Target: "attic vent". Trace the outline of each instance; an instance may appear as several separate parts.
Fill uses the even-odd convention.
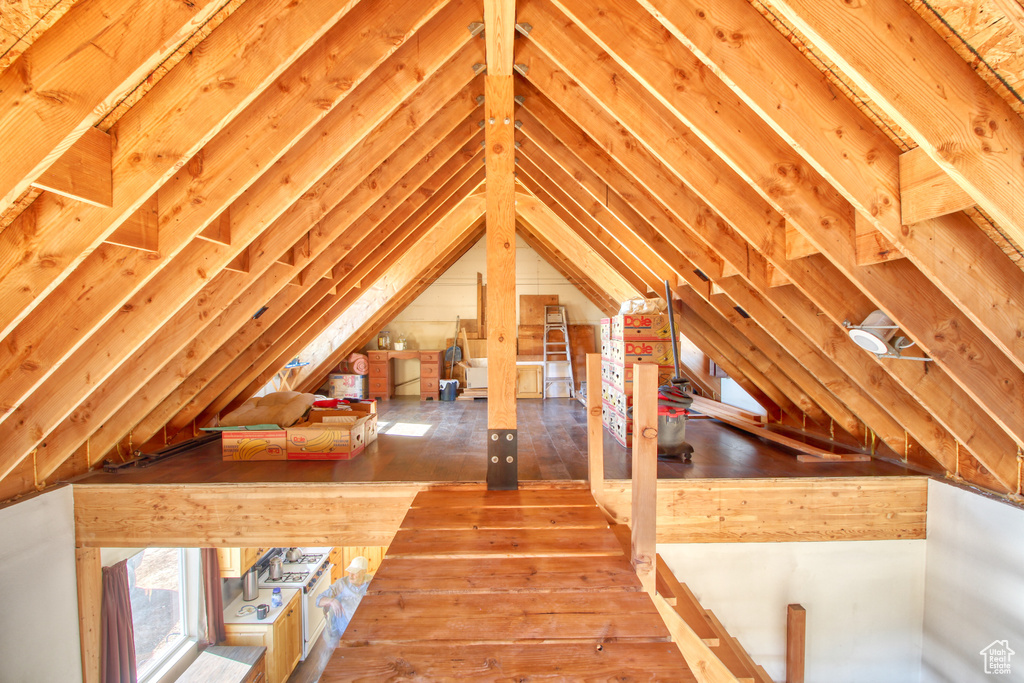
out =
[[[745,319],[750,319],[751,317],[743,308],[739,306],[735,306],[734,308],[737,312],[742,317]]]
[[[702,282],[708,282],[710,279],[704,272],[699,269],[695,269],[694,272]]]
[[[268,307],[266,306],[262,306],[252,317],[253,319],[257,319],[263,315],[268,309]]]
[[[913,346],[915,342],[902,336],[895,337],[898,325],[881,310],[875,310],[868,315],[860,325],[854,325],[844,320],[843,325],[848,331],[849,336],[857,345],[881,358],[888,358],[912,360],[930,361],[930,358],[902,356],[902,350]]]

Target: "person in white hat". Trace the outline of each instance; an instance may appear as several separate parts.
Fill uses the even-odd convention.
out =
[[[326,637],[337,640],[341,637],[366,591],[371,577],[367,576],[368,564],[367,558],[360,556],[353,559],[346,570],[346,575],[335,582],[327,589],[317,596],[317,606],[324,608],[327,619]]]

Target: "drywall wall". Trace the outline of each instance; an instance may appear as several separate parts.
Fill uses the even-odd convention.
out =
[[[454,336],[456,315],[469,320],[477,320],[477,273],[481,273],[486,285],[486,241],[482,238],[387,326],[392,342],[404,334],[410,348],[417,349],[443,348],[446,339]],[[598,325],[604,314],[546,261],[517,236],[516,267],[517,296],[516,300],[518,320],[518,295],[557,294],[560,303],[566,305],[570,323]],[[419,395],[418,362],[414,360],[394,361],[396,395]],[[367,346],[368,350],[376,348],[375,342]]]
[[[721,383],[722,394],[721,399],[722,402],[760,415],[767,415],[767,411],[737,383],[732,378],[722,378]]]
[[[0,584],[3,588],[3,596],[0,600],[0,681],[7,683],[27,683],[41,681],[82,681],[79,634],[72,487],[65,486],[0,509]]]
[[[1024,679],[1024,510],[987,498],[940,481],[929,481],[927,526],[928,536],[922,679],[925,683],[1005,680],[1020,681]],[[1015,654],[1009,656],[1009,674],[985,674],[985,658],[981,651],[996,641],[1004,641]]]
[[[786,613],[788,604],[800,604],[807,610],[806,681],[836,683],[908,683],[920,680],[926,540],[796,543],[660,544],[657,549],[679,580],[689,586],[705,608],[711,610],[776,682],[785,680]]]

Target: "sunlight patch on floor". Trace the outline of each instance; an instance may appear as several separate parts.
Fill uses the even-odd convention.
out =
[[[431,424],[398,422],[378,422],[378,434],[381,435],[385,434],[395,436],[423,437],[432,425]]]

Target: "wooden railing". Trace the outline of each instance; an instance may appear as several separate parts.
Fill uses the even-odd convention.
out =
[[[713,614],[702,607],[689,589],[678,581],[656,551],[658,399],[658,365],[651,363],[640,363],[633,366],[633,431],[631,491],[632,500],[628,541],[628,554],[642,584],[652,598],[689,667],[700,683],[772,683],[763,668],[755,664],[735,639],[731,637]],[[600,355],[587,354],[588,455],[591,492],[600,504],[604,491],[604,463],[601,400]],[[617,533],[626,551],[626,534]]]

